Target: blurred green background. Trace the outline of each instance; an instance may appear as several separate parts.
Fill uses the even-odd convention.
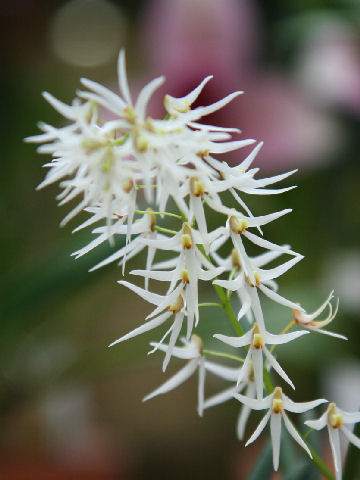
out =
[[[344,409],[355,410],[360,406],[359,350],[360,274],[359,126],[360,108],[360,3],[354,0],[308,1],[178,0],[117,1],[89,0],[50,1],[4,0],[0,3],[1,27],[1,191],[2,235],[0,369],[0,476],[5,479],[235,479],[246,479],[267,440],[265,436],[246,450],[235,438],[235,423],[239,405],[234,401],[207,411],[203,420],[196,416],[196,379],[192,379],[175,391],[143,405],[141,399],[180,367],[175,360],[165,375],[161,372],[159,355],[147,358],[148,342],[162,337],[158,330],[108,350],[107,344],[139,324],[150,307],[115,282],[121,278],[121,270],[112,265],[90,274],[87,270],[112,250],[107,244],[76,261],[69,255],[90,240],[90,231],[70,235],[76,221],[60,230],[59,223],[71,207],[56,208],[57,185],[36,193],[35,188],[43,180],[46,157],[37,154],[33,145],[24,144],[22,138],[36,133],[39,119],[60,127],[62,121],[40,95],[45,89],[69,104],[83,76],[116,89],[116,58],[120,47],[126,46],[130,81],[134,93],[155,75],[166,74],[168,93],[183,95],[205,75],[214,72],[215,78],[200,100],[205,104],[239,88],[247,92],[216,121],[242,128],[244,136],[266,141],[257,163],[266,175],[299,167],[292,180],[299,187],[281,196],[249,199],[254,213],[261,214],[290,207],[295,212],[265,228],[266,237],[277,243],[289,243],[306,258],[280,281],[280,293],[300,302],[309,312],[319,306],[333,287],[340,298],[339,314],[330,329],[350,337],[347,342],[315,334],[278,350],[279,358],[297,387],[294,399],[301,402],[322,396],[338,402]],[[287,310],[264,301],[266,315],[275,334],[291,319]],[[198,333],[207,338],[224,318],[214,309],[205,309]],[[209,375],[208,395],[226,387]],[[325,436],[318,446],[332,466]],[[211,290],[202,290],[203,299],[211,299]],[[252,416],[247,436],[259,418]],[[128,268],[141,264],[141,257]]]

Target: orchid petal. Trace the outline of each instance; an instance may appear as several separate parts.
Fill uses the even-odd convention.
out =
[[[143,402],[144,402],[158,395],[166,393],[174,389],[183,383],[194,373],[197,368],[199,364],[199,358],[194,358],[188,363],[172,377],[159,387],[155,390],[143,398]]]
[[[360,448],[360,438],[354,435],[355,434],[346,428],[347,427],[342,426],[341,430],[345,436],[346,436],[349,441],[350,442],[358,448]]]
[[[311,459],[312,457],[311,453],[308,447],[299,434],[285,413],[282,414],[282,415],[287,429],[290,434],[299,445],[307,452],[310,457]]]
[[[277,471],[279,466],[280,447],[281,427],[281,419],[282,415],[278,413],[272,413],[270,420],[270,430],[272,443],[273,455],[273,466],[275,471]]]
[[[245,446],[247,446],[253,442],[257,439],[264,429],[269,419],[271,413],[269,410],[264,417],[262,419],[253,433],[246,443]]]
[[[110,344],[109,347],[113,346],[118,343],[122,342],[129,339],[146,332],[155,328],[163,323],[170,317],[172,313],[170,312],[165,312],[165,313],[156,318],[151,320],[140,326],[136,328],[127,334],[121,337],[115,341]]]

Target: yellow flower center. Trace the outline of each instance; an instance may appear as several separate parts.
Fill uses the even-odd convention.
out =
[[[248,226],[248,222],[244,219],[234,216],[231,216],[230,219],[230,227],[233,232],[237,234],[243,233],[247,230]]]
[[[282,396],[282,391],[281,387],[276,387],[274,391],[273,399],[272,404],[272,411],[275,413],[280,414],[283,412],[284,408],[284,406]]]
[[[332,402],[329,407],[329,422],[332,428],[336,429],[337,428],[341,428],[343,423],[343,416],[339,413],[336,410],[336,405]]]
[[[254,348],[259,349],[260,349],[264,346],[265,342],[263,336],[260,332],[258,325],[255,323],[253,334],[252,344]]]
[[[189,274],[187,269],[183,269],[181,273],[181,278],[184,283],[189,283]]]
[[[199,196],[203,196],[205,192],[205,186],[203,182],[199,181],[196,177],[192,177],[190,180],[190,189],[192,194],[197,197]]]

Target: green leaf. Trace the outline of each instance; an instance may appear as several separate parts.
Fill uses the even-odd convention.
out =
[[[269,480],[273,474],[272,450],[271,442],[268,442],[268,445],[263,450],[259,459],[256,463],[253,469],[248,477],[248,480]]]
[[[282,480],[319,480],[319,474],[312,464],[306,462],[302,462],[294,465],[294,466],[290,472],[282,477]]]

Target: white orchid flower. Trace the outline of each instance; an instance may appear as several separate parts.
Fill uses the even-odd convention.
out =
[[[167,353],[164,360],[163,367],[164,372],[170,360],[173,349],[181,330],[185,313],[185,306],[183,292],[182,293],[183,285],[179,284],[172,292],[164,296],[156,294],[125,281],[119,281],[118,283],[125,286],[140,296],[145,300],[157,306],[155,310],[146,317],[148,321],[111,343],[109,346],[110,347],[141,334],[151,330],[163,324],[174,314],[174,321],[163,337],[160,343],[164,341],[166,337],[170,334],[170,340]]]
[[[189,339],[191,334],[194,323],[197,325],[199,320],[198,301],[198,281],[203,280],[207,281],[211,280],[223,272],[223,267],[214,267],[199,250],[195,244],[202,243],[198,232],[190,227],[189,223],[184,223],[182,229],[177,234],[170,238],[161,241],[143,239],[144,244],[164,250],[173,250],[177,251],[181,248],[179,257],[173,260],[174,263],[167,262],[167,265],[174,265],[174,269],[169,271],[151,270],[134,270],[130,273],[137,275],[156,280],[170,282],[168,290],[168,294],[178,288],[178,281],[183,286],[186,304],[188,325],[187,330],[187,339]]]
[[[185,367],[184,367],[158,388],[143,398],[144,402],[158,395],[166,393],[176,388],[189,378],[198,370],[198,415],[203,416],[204,400],[205,376],[205,360],[203,354],[202,355],[203,345],[202,340],[195,333],[191,338],[190,343],[183,339],[184,347],[173,347],[171,351],[171,355],[178,358],[190,360]],[[154,348],[168,353],[169,349],[168,345],[156,343],[150,343]]]
[[[337,333],[325,330],[321,328],[329,324],[330,324],[335,317],[338,311],[339,299],[337,299],[334,311],[332,306],[331,301],[334,297],[334,291],[331,291],[328,297],[322,305],[316,310],[313,313],[309,314],[304,311],[302,311],[297,308],[293,309],[294,321],[299,325],[309,330],[346,340],[347,340],[347,337]],[[317,316],[318,318],[326,308],[327,306],[329,310],[328,315],[324,319],[320,320],[316,320]]]
[[[277,373],[295,390],[295,386],[272,354],[265,345],[269,344],[276,345],[287,343],[307,333],[306,331],[300,331],[277,335],[273,335],[255,323],[253,327],[241,337],[231,337],[215,333],[214,337],[227,344],[236,348],[241,347],[250,346],[243,365],[239,372],[237,380],[238,385],[242,382],[245,376],[248,375],[249,364],[253,364],[254,378],[256,386],[257,398],[261,399],[263,396],[263,353],[268,362]]]
[[[234,250],[232,256],[233,264],[239,268],[238,272],[233,280],[215,280],[213,283],[231,291],[235,291],[239,297],[241,302],[241,307],[238,313],[238,321],[245,315],[249,315],[250,308],[252,311],[256,321],[262,329],[265,329],[265,323],[258,293],[259,290],[272,300],[286,307],[301,309],[297,304],[281,296],[273,289],[278,286],[273,281],[291,268],[304,257],[298,255],[287,261],[277,267],[266,270],[259,267],[262,262],[270,261],[283,252],[268,252],[267,256],[261,257],[254,263],[251,258],[247,257],[247,263],[252,272],[253,282],[243,268],[243,264],[239,257],[238,250]]]
[[[289,433],[294,439],[308,454],[312,459],[312,456],[309,449],[289,419],[285,412],[302,413],[312,409],[325,402],[325,399],[320,399],[308,402],[294,402],[282,392],[281,387],[276,387],[273,393],[262,399],[252,399],[240,394],[234,394],[235,398],[252,409],[257,410],[269,409],[261,421],[256,429],[247,442],[245,446],[247,446],[257,439],[264,429],[270,418],[270,428],[273,452],[273,462],[274,470],[277,471],[279,466],[281,430],[281,420],[284,420],[285,426]]]
[[[330,444],[335,468],[336,480],[341,480],[342,476],[341,451],[339,430],[342,432],[349,442],[350,442],[360,449],[360,438],[356,437],[351,430],[344,426],[344,424],[354,424],[360,421],[360,411],[349,413],[337,407],[335,403],[329,403],[328,408],[319,419],[305,421],[306,425],[316,430],[320,430],[326,426],[328,430]]]

